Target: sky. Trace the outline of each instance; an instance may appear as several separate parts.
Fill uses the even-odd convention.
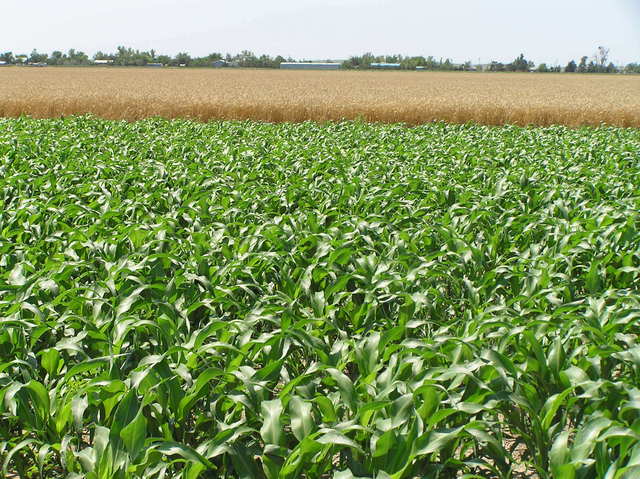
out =
[[[98,1],[76,0],[2,0],[0,36],[0,52],[29,53],[34,48],[41,52],[74,48],[92,55],[97,51],[114,52],[119,45],[173,55],[183,50],[197,57],[213,52],[236,53],[244,50],[299,59],[343,59],[363,53],[417,55],[451,58],[455,62],[511,61],[521,53],[534,62],[564,65],[571,59],[594,54],[600,44],[610,48],[610,59],[619,64],[640,61],[640,0],[208,0],[120,0]]]

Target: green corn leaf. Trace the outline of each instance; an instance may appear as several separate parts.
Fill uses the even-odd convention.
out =
[[[283,428],[282,426],[281,417],[283,409],[280,399],[276,399],[269,401],[265,401],[261,403],[261,409],[263,424],[260,430],[261,437],[266,444],[280,445]]]
[[[147,422],[140,408],[132,421],[120,430],[119,435],[126,447],[129,454],[132,458],[136,458],[139,455],[143,448],[146,437],[147,426]]]
[[[298,441],[301,441],[312,433],[314,428],[314,420],[312,414],[312,404],[304,401],[296,395],[290,399],[289,404],[288,403],[291,419],[291,428],[294,435]]]

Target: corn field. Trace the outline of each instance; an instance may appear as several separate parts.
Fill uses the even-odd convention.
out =
[[[433,123],[413,128],[395,124],[210,122],[151,119],[131,123],[86,117],[58,119],[0,119],[0,462],[4,477],[69,479],[182,478],[519,478],[630,479],[640,477],[640,131],[622,128],[521,128]]]
[[[151,117],[186,118],[201,120],[255,120],[272,122],[333,121],[347,119],[389,123],[402,122],[415,125],[436,121],[459,123],[535,125],[598,126],[604,124],[625,127],[640,127],[640,75],[550,74],[520,73],[408,72],[296,71],[224,69],[82,68],[36,68],[6,67],[0,70],[0,116],[16,117],[22,115],[45,118],[87,113],[110,119],[138,120]]]

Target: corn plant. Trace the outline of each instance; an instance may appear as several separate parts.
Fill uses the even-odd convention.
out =
[[[0,119],[0,463],[5,477],[88,479],[161,478],[517,478],[629,479],[640,476],[640,133],[632,128],[528,128],[433,124],[412,128],[356,122],[283,124],[148,120],[132,123],[73,117],[53,120]]]

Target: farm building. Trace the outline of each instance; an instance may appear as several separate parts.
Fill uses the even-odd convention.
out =
[[[401,65],[399,64],[401,63],[371,63],[371,68],[386,69],[399,69]]]
[[[214,68],[219,68],[226,67],[228,66],[228,62],[222,59],[218,59],[218,60],[213,61],[211,65]]]
[[[97,59],[92,62],[96,65],[112,65],[114,62],[114,60],[110,59]]]
[[[341,63],[317,62],[283,62],[279,64],[281,69],[302,69],[325,70],[337,70],[341,68]]]
[[[150,67],[154,67],[159,68],[165,66],[161,63],[154,62],[152,63],[147,63],[146,66]]]

